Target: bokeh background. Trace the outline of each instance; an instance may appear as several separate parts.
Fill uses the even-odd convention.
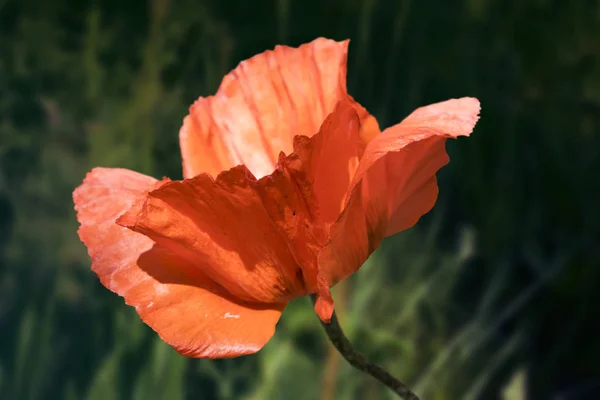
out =
[[[307,299],[298,299],[285,312],[273,340],[257,355],[229,360],[191,360],[180,356],[154,334],[121,299],[102,287],[90,269],[86,249],[78,240],[71,193],[92,166],[127,167],[158,177],[182,177],[177,133],[188,106],[199,96],[215,93],[223,75],[244,59],[280,44],[298,45],[320,36],[350,40],[349,91],[386,126],[399,121],[416,107],[454,97],[477,96],[482,102],[482,117],[472,137],[447,144],[452,162],[439,173],[441,192],[437,206],[413,228],[388,239],[355,276],[334,290],[342,325],[357,348],[407,382],[426,400],[465,399],[600,399],[600,247],[600,1],[529,0],[312,0],[228,1],[206,0],[0,0],[0,400],[52,399],[182,399],[392,399],[390,392],[346,365],[328,343]]]

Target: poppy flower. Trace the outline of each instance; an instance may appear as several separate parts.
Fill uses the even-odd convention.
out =
[[[233,357],[256,352],[271,338],[281,314],[289,300],[308,294],[316,294],[315,310],[322,321],[328,322],[333,314],[332,286],[357,271],[384,238],[408,228],[433,207],[438,194],[435,173],[448,162],[444,141],[472,133],[481,106],[475,98],[455,99],[419,108],[398,124],[381,131],[376,120],[346,92],[347,41],[337,42],[320,38],[297,48],[278,46],[241,63],[223,79],[216,95],[196,100],[179,131],[184,180],[157,179],[124,169],[94,168],[73,194],[79,224],[79,236],[88,249],[93,269],[104,286],[123,297],[161,338],[185,356],[210,358]]]

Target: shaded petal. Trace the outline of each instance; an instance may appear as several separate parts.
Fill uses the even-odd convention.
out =
[[[362,156],[367,145],[372,140],[381,133],[378,122],[375,117],[370,114],[365,108],[348,95],[348,97],[353,107],[354,107],[358,114],[360,122],[360,136],[362,143],[360,154],[362,158]]]
[[[220,174],[215,181],[208,174],[202,174],[190,179],[170,182],[149,193],[141,207],[133,207],[119,219],[118,223],[144,235],[191,262],[234,296],[243,300],[265,303],[272,303],[287,300],[304,291],[303,285],[296,276],[298,267],[289,249],[285,238],[278,231],[259,193],[256,180],[243,165]],[[277,212],[282,211],[286,204],[277,204]]]
[[[184,178],[190,178],[201,173],[207,173],[212,176],[242,163],[258,178],[269,174],[274,170],[280,152],[291,153],[294,135],[312,136],[316,133],[327,115],[331,113],[339,100],[346,98],[346,68],[348,41],[338,42],[320,38],[296,48],[278,46],[272,51],[267,51],[242,62],[224,78],[216,95],[206,98],[201,98],[192,106],[180,132],[180,143],[183,160]],[[380,132],[376,121],[359,103],[353,102],[366,129],[361,135],[366,142]]]
[[[147,237],[116,224],[115,220],[131,207],[140,209],[147,192],[165,183],[129,170],[96,168],[86,178],[81,186],[76,189],[73,195],[80,227],[78,234],[87,247],[92,261],[92,267],[105,287],[125,298],[126,303],[134,307],[142,319],[179,352],[187,356],[215,358],[220,357],[232,357],[257,352],[271,337],[285,304],[248,304],[234,298],[199,269],[197,265],[166,247],[156,244]]]
[[[438,192],[435,174],[449,160],[445,148],[445,139],[470,135],[477,121],[480,108],[478,100],[471,98],[462,98],[439,103],[418,109],[398,125],[388,128],[369,143],[352,182],[344,211],[331,229],[331,240],[319,257],[319,263],[322,274],[329,283],[333,284],[355,272],[375,249],[384,237],[392,235],[415,224],[421,216],[429,211],[435,203]]]

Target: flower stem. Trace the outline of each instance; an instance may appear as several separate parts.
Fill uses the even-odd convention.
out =
[[[418,396],[411,391],[408,386],[397,379],[381,367],[368,361],[366,357],[355,349],[345,335],[340,325],[335,312],[334,311],[330,323],[321,322],[330,341],[342,356],[355,368],[371,376],[386,386],[403,399],[408,400],[419,400]],[[316,295],[310,295],[314,304],[316,299]]]

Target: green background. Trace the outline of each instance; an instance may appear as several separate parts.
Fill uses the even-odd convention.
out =
[[[250,1],[184,0],[0,0],[0,399],[388,399],[391,394],[341,361],[328,343],[307,298],[296,300],[285,312],[273,340],[257,355],[228,360],[192,360],[181,357],[153,333],[121,299],[102,287],[90,269],[86,249],[78,240],[71,193],[92,166],[125,167],[156,176],[182,177],[177,133],[188,106],[200,95],[214,94],[223,76],[240,61],[279,44],[299,45],[320,36],[341,40],[350,37],[349,91],[386,126],[397,122],[418,106],[460,96],[479,97],[483,115],[472,137],[448,143],[451,163],[440,172],[440,198],[435,208],[412,229],[388,239],[356,275],[334,290],[342,324],[356,347],[411,385],[424,400],[467,399],[600,399],[600,336],[595,325],[600,314],[600,215],[600,1],[423,0],[419,1],[361,0]]]

